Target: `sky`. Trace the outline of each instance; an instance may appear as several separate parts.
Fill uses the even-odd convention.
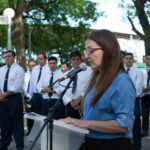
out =
[[[98,11],[102,11],[101,10],[105,12],[106,17],[99,17],[99,18],[96,23],[92,23],[91,26],[92,28],[99,29],[105,28],[111,30],[113,30],[115,32],[127,33],[136,34],[132,31],[130,23],[127,21],[123,20],[124,12],[124,10],[123,9],[118,7],[119,1],[120,0],[99,0],[100,2],[97,6]],[[94,2],[98,2],[98,0],[90,0]]]
[[[131,34],[135,34],[132,30],[130,23],[128,21],[124,21],[123,18],[124,14],[124,10],[122,8],[118,8],[118,2],[119,0],[90,0],[97,3],[99,1],[100,3],[97,7],[98,11],[102,11],[101,10],[105,12],[106,17],[99,17],[97,21],[95,23],[91,23],[91,28],[96,29],[106,29],[110,30],[114,32],[127,33]],[[121,49],[127,51],[127,52],[131,52],[134,54],[137,61],[137,62],[141,63],[143,60],[143,55],[145,55],[144,47],[144,43],[143,41],[139,41],[131,39],[131,40],[118,39]],[[139,26],[137,21],[136,20],[136,25],[139,30],[142,31],[140,26]],[[130,0],[125,0],[128,1],[132,1]]]

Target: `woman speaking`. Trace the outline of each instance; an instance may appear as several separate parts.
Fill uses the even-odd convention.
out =
[[[75,125],[75,126],[88,129],[90,132],[85,138],[85,140],[80,149],[89,150],[132,150],[132,145],[131,141],[132,135],[132,130],[134,119],[134,111],[135,99],[136,95],[134,86],[129,76],[124,70],[121,54],[120,48],[117,40],[113,33],[107,30],[94,30],[87,35],[85,39],[85,43],[86,53],[89,58],[91,66],[93,70],[93,75],[88,88],[86,92],[82,102],[83,114],[83,118],[81,119],[67,118],[63,120],[64,122]]]

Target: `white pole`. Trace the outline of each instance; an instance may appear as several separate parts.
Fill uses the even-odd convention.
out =
[[[12,19],[15,15],[15,11],[11,8],[6,8],[3,12],[3,16],[7,16],[8,18],[8,25],[7,34],[7,38],[8,42],[7,40],[7,46],[8,50],[12,50],[11,36],[11,27]]]
[[[8,23],[7,36],[8,36],[7,38],[8,42],[7,40],[7,46],[8,50],[12,50],[11,36],[11,17],[8,17]]]

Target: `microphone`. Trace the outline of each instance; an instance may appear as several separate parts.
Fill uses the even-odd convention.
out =
[[[72,78],[78,73],[82,71],[85,71],[87,69],[87,65],[85,63],[81,63],[78,67],[69,72],[68,74],[63,77],[59,79],[59,83],[60,82],[68,78]]]

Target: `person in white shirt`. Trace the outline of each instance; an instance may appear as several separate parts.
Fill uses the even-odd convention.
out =
[[[47,58],[45,54],[43,53],[39,53],[38,56],[38,65],[35,66],[32,71],[30,79],[30,84],[29,93],[31,96],[31,110],[36,113],[41,114],[42,104],[42,98],[41,94],[38,93],[37,89],[37,85],[40,80],[43,73],[46,68],[48,67],[47,62]]]
[[[68,117],[68,116],[76,118],[80,118],[81,116],[81,115],[78,109],[79,109],[79,105],[87,87],[90,79],[91,77],[92,71],[88,66],[87,69],[84,71],[79,72],[70,86],[72,87],[70,88],[69,88],[63,97],[63,101],[65,106],[65,116]],[[79,51],[73,51],[70,55],[70,62],[72,66],[72,69],[71,68],[68,72],[73,70],[74,69],[76,69],[82,62],[82,60],[81,55]],[[67,79],[66,83],[66,85],[68,81]]]
[[[61,91],[61,87],[60,86],[57,82],[55,84],[53,83],[63,76],[60,70],[57,70],[57,58],[53,56],[52,56],[48,58],[48,65],[49,67],[45,70],[44,71],[41,77],[41,79],[37,85],[37,88],[38,92],[42,94],[43,101],[42,102],[42,115],[48,115],[48,110],[55,105],[56,101],[59,99],[59,95]],[[63,117],[64,117],[64,107],[62,101],[60,101],[59,105],[56,110],[54,114],[53,119],[59,119]]]
[[[23,117],[23,108],[22,97],[21,93],[23,92],[24,72],[23,68],[22,67],[15,63],[15,52],[10,50],[5,53],[5,59],[6,65],[0,68],[0,111],[1,129],[0,148],[0,150],[6,150],[10,143],[12,134],[14,135],[17,150],[23,150],[24,144],[24,136]]]
[[[61,71],[64,75],[65,74],[68,72],[69,67],[67,62],[62,62],[60,68],[61,66]]]
[[[125,53],[124,60],[124,67],[126,71],[129,75],[131,79],[134,84],[136,91],[136,95],[135,112],[135,119],[133,129],[133,142],[134,150],[140,150],[141,148],[141,121],[140,117],[141,113],[140,106],[140,95],[142,94],[143,88],[143,75],[141,70],[137,68],[136,68],[133,66],[134,58],[132,53]]]
[[[25,73],[24,84],[23,88],[24,94],[25,105],[25,109],[27,113],[32,111],[30,106],[29,101],[31,98],[31,96],[29,92],[30,86],[30,78],[32,71],[33,68],[35,67],[36,63],[34,60],[29,60],[28,64],[29,68],[29,70]],[[33,120],[29,119],[27,119],[27,126],[28,132],[24,135],[28,135],[30,132],[32,128],[33,124]]]
[[[146,61],[146,69],[143,70],[143,81],[144,79],[143,86],[143,96],[141,101],[142,111],[142,136],[144,137],[149,135],[149,120],[150,104],[150,54],[147,54],[145,58],[147,59],[145,59]]]
[[[31,96],[29,92],[30,88],[30,79],[32,71],[32,69],[36,66],[36,62],[33,60],[29,60],[28,64],[29,68],[29,70],[25,73],[24,84],[23,91],[24,89],[25,100],[27,100],[31,98]]]

